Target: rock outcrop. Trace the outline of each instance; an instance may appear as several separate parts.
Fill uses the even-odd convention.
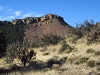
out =
[[[21,19],[17,19],[10,21],[12,22],[8,21],[0,21],[0,24],[12,24],[16,25],[23,24],[30,24],[34,23],[43,22],[48,20],[50,21],[43,24],[47,24],[51,22],[50,20],[52,20],[54,18],[58,18],[58,19],[63,21],[63,18],[57,15],[53,14],[47,14],[47,15],[40,17],[28,17]]]

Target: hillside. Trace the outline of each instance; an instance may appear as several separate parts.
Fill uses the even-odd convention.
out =
[[[0,63],[0,75],[6,75],[4,74],[11,75],[16,75],[14,74],[23,75],[99,75],[100,67],[100,46],[99,48],[100,42],[100,24],[99,22],[95,23],[92,19],[90,22],[87,20],[80,24],[75,28],[73,28],[63,20],[63,18],[57,15],[51,14],[47,14],[47,15],[40,17],[28,17],[26,18],[13,20],[9,22],[10,21],[0,21],[0,27],[1,33],[0,37],[4,37],[0,39],[1,43],[0,46],[4,51],[1,50]]]
[[[32,38],[34,37],[38,37],[39,38],[44,36],[42,35],[46,35],[51,33],[56,35],[64,37],[68,35],[67,34],[69,30],[69,28],[71,28],[71,26],[70,26],[66,23],[64,21],[62,17],[55,15],[48,14],[48,15],[43,16],[39,22],[37,23],[30,24],[29,28],[26,30],[24,39],[32,40],[36,38]]]
[[[45,15],[41,17],[28,17],[21,19],[17,19],[10,21],[0,21],[0,29],[1,29],[5,32],[6,40],[9,42],[7,43],[12,43],[17,41],[18,42],[26,40],[30,41],[34,41],[37,37],[40,38],[44,36],[42,35],[54,34],[58,36],[66,37],[68,34],[67,34],[70,28],[72,28],[71,26],[66,23],[62,17],[54,14],[48,14],[46,15]]]
[[[96,43],[89,45],[87,45],[86,41],[87,43],[86,37],[84,37],[80,39],[77,40],[76,44],[74,44],[70,41],[72,38],[73,37],[70,37],[66,38],[66,39],[60,42],[56,45],[51,45],[43,47],[35,48],[34,49],[36,53],[37,53],[36,58],[35,60],[31,60],[31,61],[30,65],[27,61],[27,65],[26,67],[22,67],[22,63],[21,63],[19,59],[15,58],[14,60],[14,64],[19,65],[17,66],[21,66],[21,68],[18,68],[18,70],[12,71],[9,73],[8,74],[29,75],[38,75],[36,74],[41,75],[99,75],[100,67],[100,63],[99,59],[100,59],[99,57],[100,53],[99,54],[100,50],[99,45],[100,43]],[[11,65],[13,64],[6,64],[5,58],[1,58],[3,59],[0,59],[1,62],[0,63],[1,64],[0,66],[3,70],[3,68],[7,69],[11,68]],[[64,42],[63,41],[65,41],[65,44],[69,47],[65,48],[65,50],[63,52],[59,53],[59,52],[63,46]],[[53,61],[58,61],[54,63],[54,62],[52,63],[52,67],[50,69],[49,66],[47,66],[47,62]],[[59,63],[56,63],[59,62],[60,60],[61,64],[59,67]],[[6,74],[6,71],[5,72]]]

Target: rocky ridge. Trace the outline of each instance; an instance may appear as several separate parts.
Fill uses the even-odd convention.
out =
[[[23,38],[24,40],[28,40],[31,41],[37,38],[35,37],[38,36],[40,38],[44,36],[42,35],[52,34],[50,33],[55,34],[57,34],[55,35],[66,37],[68,33],[69,29],[70,27],[71,29],[71,26],[65,22],[63,18],[62,17],[55,14],[48,14],[46,15],[45,15],[41,17],[28,17],[20,19],[16,19],[11,21],[0,21],[0,25],[1,27],[4,26],[9,25],[7,26],[11,25],[15,25],[13,26],[18,27],[16,31],[19,29],[20,31],[20,28],[24,29],[25,27],[25,30],[23,34],[24,35]]]
[[[57,15],[53,14],[47,14],[47,15],[40,17],[28,17],[21,19],[16,19],[11,21],[7,21],[3,20],[5,21],[0,21],[0,24],[15,24],[13,25],[22,24],[29,24],[41,22],[48,20],[50,20],[54,18],[59,18],[59,20],[63,20],[63,18]],[[50,23],[49,21],[48,23]]]

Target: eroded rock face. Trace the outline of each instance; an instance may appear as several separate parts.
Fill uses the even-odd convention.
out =
[[[25,17],[27,18],[13,20],[11,23],[15,25],[20,24],[29,24],[41,22],[48,20],[50,20],[54,18],[58,18],[58,19],[62,17],[52,14],[47,14],[47,15],[40,17]],[[47,22],[46,24],[50,23],[51,22]]]
[[[57,18],[57,15],[49,14],[46,15],[42,17],[41,16],[41,21],[50,20],[54,18]]]
[[[23,23],[22,19],[15,19],[17,20],[12,20],[11,23],[15,25],[19,24],[23,24]]]
[[[63,18],[54,14],[47,14],[47,15],[40,17],[28,17],[21,19],[17,19],[10,21],[12,22],[8,21],[0,21],[0,24],[12,24],[16,25],[21,24],[30,24],[34,23],[43,22],[49,20],[51,21],[45,23],[43,24],[47,24],[50,23],[53,18],[58,18],[60,21],[62,19],[63,21]]]

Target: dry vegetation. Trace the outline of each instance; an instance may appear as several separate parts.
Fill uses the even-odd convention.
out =
[[[11,56],[9,50],[8,53],[8,57],[4,57],[0,59],[0,71],[1,75],[100,75],[100,42],[100,36],[97,36],[100,34],[96,31],[94,31],[91,35],[91,37],[89,37],[89,35],[92,31],[90,30],[94,29],[95,30],[93,26],[90,25],[90,27],[89,24],[91,24],[87,22],[84,23],[88,24],[87,28],[86,26],[87,30],[86,32],[86,30],[84,26],[77,28],[74,31],[74,33],[72,29],[73,34],[71,34],[67,37],[65,39],[63,38],[58,37],[57,41],[56,38],[54,38],[58,36],[56,36],[50,37],[51,35],[48,37],[46,35],[44,40],[43,38],[42,41],[38,40],[38,45],[37,45],[33,43],[32,45],[33,46],[29,48],[26,46],[28,50],[34,49],[33,50],[37,53],[36,55],[36,59],[34,59],[34,56],[30,62],[27,62],[26,66],[24,67],[21,61],[17,58]],[[9,57],[12,58],[12,60],[9,60]],[[98,35],[95,37],[96,33]],[[49,38],[49,40],[47,39],[46,38]],[[12,50],[9,48],[8,48],[8,49]],[[88,27],[89,26],[89,29],[88,28]],[[87,33],[89,34],[86,34]],[[54,40],[56,41],[53,41]]]
[[[88,46],[86,43],[87,41],[85,37],[85,36],[81,38],[77,40],[78,41],[74,44],[69,41],[73,38],[69,37],[67,37],[64,41],[60,41],[57,45],[51,45],[42,47],[34,48],[33,48],[37,54],[35,60],[31,60],[29,64],[28,62],[26,67],[23,67],[22,63],[21,62],[21,61],[16,58],[12,63],[8,63],[7,64],[6,59],[5,57],[1,59],[0,58],[1,63],[0,61],[0,69],[4,69],[8,70],[6,74],[6,72],[6,71],[2,71],[5,72],[5,74],[12,75],[16,75],[14,74],[21,75],[90,75],[88,74],[93,75],[100,75],[96,73],[99,73],[100,69],[100,61],[99,61],[100,59],[99,54],[100,56],[99,49],[100,51],[99,43],[94,43]],[[16,66],[17,68],[17,69],[13,71],[9,71],[9,69],[15,69]]]

